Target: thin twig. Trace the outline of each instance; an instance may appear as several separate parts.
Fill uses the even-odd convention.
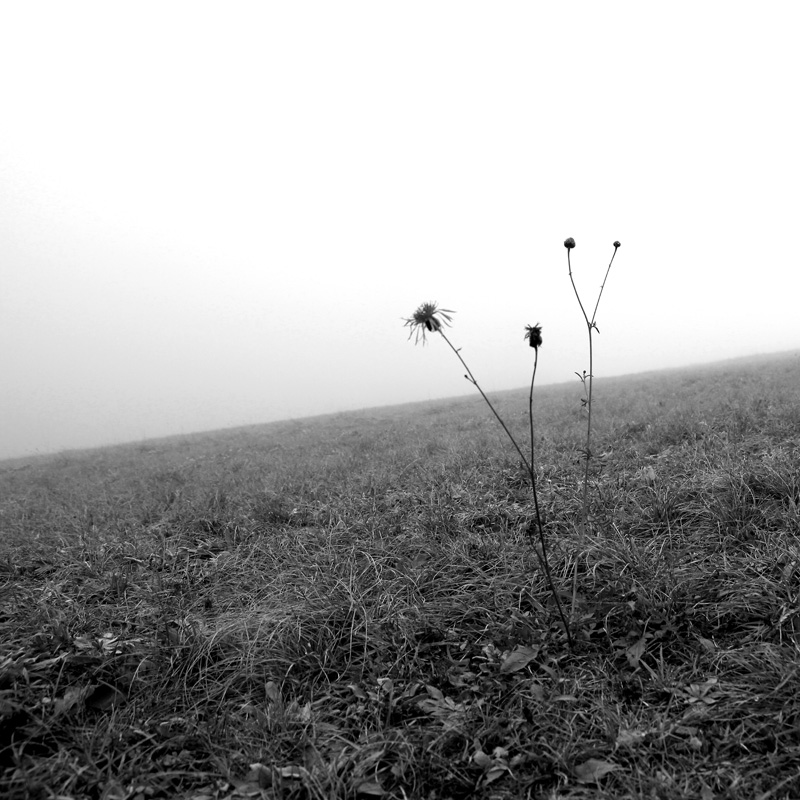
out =
[[[531,466],[508,428],[493,405],[480,386],[462,357],[458,349],[454,347],[441,328],[438,331],[456,355],[466,370],[465,378],[476,387],[498,421],[501,425],[519,454],[524,464],[529,475],[533,476],[533,472]]]
[[[530,478],[532,489],[536,519],[540,539],[541,553],[532,541],[533,550],[544,572],[557,607],[557,610],[566,634],[569,649],[573,650],[573,642],[568,622],[555,586],[549,564],[538,499],[535,475],[533,468],[533,436],[531,440],[531,462],[527,460],[515,438],[477,381],[461,355],[459,349],[455,348],[440,326],[438,331],[462,364],[467,373],[464,377],[476,387],[509,438],[523,462]],[[538,356],[537,347],[531,386],[530,408],[531,418],[531,432],[533,432],[532,411],[532,394]],[[530,537],[530,529],[525,529]]]
[[[547,577],[567,639],[569,649],[573,650],[573,642],[569,625],[551,575],[538,499],[535,474],[533,470],[535,463],[535,445],[533,419],[533,391],[538,361],[538,347],[536,347],[529,399],[530,440],[531,444],[530,476],[536,519],[542,551],[542,557],[541,561]],[[532,541],[534,552],[538,553]]]
[[[587,441],[585,451],[585,467],[582,497],[582,514],[581,527],[579,535],[579,548],[583,549],[588,523],[588,481],[591,435],[592,390],[593,364],[592,329],[594,320],[590,321],[581,300],[572,273],[569,247],[567,251],[569,277],[587,326],[589,341],[589,383],[587,393],[588,419],[587,430]],[[575,600],[577,571],[573,577],[573,606]],[[585,372],[583,380],[585,388]],[[597,309],[595,306],[595,315]]]
[[[575,284],[571,268],[570,247],[567,247],[569,277],[586,324],[589,340],[589,358],[588,389],[586,385],[586,372],[581,379],[587,394],[587,405],[588,409],[587,432],[585,451],[585,461],[582,496],[582,517],[579,535],[579,551],[583,550],[589,525],[588,488],[590,461],[592,456],[591,445],[593,395],[593,331],[598,329],[596,325],[596,315],[605,285],[620,242],[614,241],[614,250],[603,280],[593,312],[591,319],[587,315]],[[577,558],[576,560],[573,575],[572,607],[574,612],[577,595]],[[574,247],[574,239],[571,246]]]

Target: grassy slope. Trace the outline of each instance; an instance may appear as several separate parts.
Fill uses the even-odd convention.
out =
[[[524,532],[533,517],[529,491],[502,433],[479,398],[384,409],[0,465],[0,793],[7,797],[566,798],[786,798],[800,796],[800,522],[800,357],[795,356],[596,382],[597,421],[589,553],[580,562],[576,652],[570,655]],[[537,390],[537,468],[554,573],[569,599],[580,506],[582,421],[577,385]],[[521,438],[526,439],[527,391],[492,396]]]

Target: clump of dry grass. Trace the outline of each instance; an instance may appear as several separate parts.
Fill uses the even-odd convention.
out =
[[[42,460],[0,470],[0,585],[0,791],[8,798],[476,798],[792,798],[800,794],[797,680],[800,663],[797,437],[797,360],[738,368],[689,383],[694,373],[597,383],[596,448],[608,456],[597,463],[585,568],[578,574],[582,616],[574,653],[569,653],[548,605],[553,601],[522,535],[533,514],[523,472],[490,434],[473,399],[372,412]],[[541,482],[554,573],[562,581],[573,573],[575,513],[580,513],[582,422],[565,410],[564,389],[545,387],[539,400]],[[667,392],[692,415],[671,418],[652,400]],[[525,399],[521,392],[493,398],[501,412]],[[716,391],[714,381],[738,387],[726,396]]]

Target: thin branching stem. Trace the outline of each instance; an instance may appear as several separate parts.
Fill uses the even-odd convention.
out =
[[[559,597],[556,591],[550,570],[545,538],[539,505],[536,481],[534,470],[535,464],[535,446],[533,416],[533,392],[538,361],[538,346],[535,353],[529,398],[530,446],[531,446],[530,475],[536,520],[542,553],[541,563],[546,574],[567,639],[569,649],[573,650],[573,642],[569,625]],[[534,545],[534,551],[538,554]]]
[[[529,397],[529,410],[530,432],[530,436],[531,456],[530,461],[531,465],[535,465],[535,444],[534,435],[533,412],[533,392],[536,373],[538,362],[538,348],[535,348],[535,354],[534,365],[533,369]]]
[[[533,471],[531,465],[523,453],[515,439],[495,408],[474,377],[471,371],[462,357],[459,350],[449,340],[441,328],[438,331],[458,358],[467,372],[465,378],[476,387],[498,421],[501,425],[520,456],[529,475],[533,478]]]
[[[587,395],[587,408],[588,412],[586,445],[585,450],[585,461],[582,498],[583,516],[580,534],[580,545],[583,546],[584,541],[588,527],[588,487],[591,451],[593,372],[593,331],[598,330],[596,324],[596,315],[605,285],[618,248],[618,243],[615,243],[615,248],[603,279],[591,319],[587,315],[575,284],[571,267],[570,248],[567,249],[569,277],[587,327],[589,342],[589,365]]]
[[[520,457],[530,478],[541,550],[537,549],[532,541],[534,552],[544,572],[567,638],[568,649],[573,650],[573,642],[568,622],[555,586],[549,564],[537,493],[535,473],[533,468],[534,460],[533,424],[532,411],[532,395],[538,357],[537,348],[531,385],[531,393],[529,406],[531,418],[531,459],[529,463],[513,435],[477,381],[461,355],[459,349],[454,346],[440,327],[438,331],[459,360],[466,371],[465,378],[476,387],[507,435]],[[528,529],[528,533],[532,540],[532,534]]]
[[[570,249],[567,249],[568,262],[568,266],[569,276],[580,307],[585,320],[588,327],[591,324],[584,308],[581,300],[576,286],[574,280],[571,268]]]
[[[592,456],[591,445],[593,398],[593,331],[598,329],[596,323],[597,312],[602,295],[619,243],[615,241],[613,253],[600,288],[591,319],[587,315],[574,281],[571,267],[570,248],[567,248],[568,270],[571,283],[586,323],[589,341],[589,359],[588,388],[586,384],[586,373],[581,377],[587,394],[586,400],[588,413],[584,471],[582,494],[582,517],[579,535],[579,550],[583,549],[589,525],[588,492],[590,461]],[[573,581],[572,606],[574,611],[577,597],[577,560],[573,574]]]
[[[614,254],[613,253],[601,286],[600,290],[596,304],[591,321],[591,324],[594,325],[596,318],[597,311],[599,304],[610,269],[616,254],[618,248],[615,246]]]
[[[587,395],[587,406],[588,410],[587,429],[587,436],[585,450],[585,458],[583,488],[583,494],[582,499],[584,523],[581,535],[581,546],[583,542],[588,526],[588,487],[591,452],[592,407],[593,371],[593,349],[592,324],[588,328],[589,348],[589,375]]]
[[[570,249],[567,249],[569,277],[578,302],[586,323],[589,339],[589,369],[587,395],[588,416],[587,429],[587,438],[585,452],[585,468],[582,495],[582,521],[579,536],[579,544],[582,549],[588,526],[588,484],[590,453],[591,435],[592,393],[593,361],[593,346],[592,333],[594,318],[590,321],[582,302],[575,284],[571,267]],[[595,314],[598,307],[595,307]]]

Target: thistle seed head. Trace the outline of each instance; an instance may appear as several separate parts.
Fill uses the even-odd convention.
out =
[[[541,327],[538,323],[533,326],[526,326],[524,338],[528,340],[530,347],[537,349],[542,343]]]
[[[444,309],[439,309],[436,302],[422,303],[410,318],[405,318],[404,325],[410,327],[409,338],[416,333],[415,344],[421,339],[424,345],[426,342],[426,332],[437,332],[441,330],[442,326],[451,324],[451,315],[455,311]]]

